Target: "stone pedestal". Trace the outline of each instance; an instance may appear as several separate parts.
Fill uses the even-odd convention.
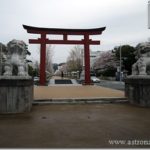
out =
[[[125,95],[128,99],[131,104],[133,104],[144,107],[150,107],[150,76],[138,76],[140,75],[136,76],[136,75],[134,76],[130,76],[125,79]]]
[[[0,112],[1,114],[8,113],[19,113],[28,112],[31,110],[33,98],[33,82],[32,78],[28,76],[29,77],[21,77],[17,76],[5,77],[1,76],[3,77],[0,77]]]

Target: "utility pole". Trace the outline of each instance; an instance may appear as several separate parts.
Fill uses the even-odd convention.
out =
[[[120,81],[122,81],[122,77],[121,72],[122,68],[121,70],[122,66],[122,54],[121,50],[122,46],[120,44]]]
[[[148,1],[148,29],[150,29],[150,1]]]
[[[0,44],[0,77],[2,73],[2,44]]]

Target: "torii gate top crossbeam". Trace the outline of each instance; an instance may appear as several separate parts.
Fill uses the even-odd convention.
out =
[[[81,40],[68,40],[68,35],[81,35],[85,36],[89,38],[90,35],[97,35],[103,33],[101,32],[105,30],[105,27],[100,28],[88,29],[70,29],[54,28],[45,28],[35,27],[24,25],[23,24],[24,29],[26,29],[28,33],[39,34],[41,34],[41,38],[35,39],[29,39],[29,43],[36,44],[40,43],[51,44],[84,44],[86,43],[90,45],[99,45],[100,43],[100,41],[99,41],[88,39],[88,41],[83,40],[85,39],[85,38]],[[48,34],[52,34],[63,35],[63,40],[50,40],[46,38],[47,33]]]
[[[24,29],[26,29],[28,33],[39,34],[43,33],[48,34],[59,34],[63,35],[61,34],[76,35],[86,35],[84,34],[93,35],[97,35],[102,33],[102,31],[104,31],[106,27],[99,28],[87,29],[70,29],[54,28],[45,28],[35,27],[24,25],[23,24]]]

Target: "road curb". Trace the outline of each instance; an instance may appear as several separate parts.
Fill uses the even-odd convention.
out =
[[[128,98],[116,97],[102,97],[100,98],[62,98],[58,99],[60,98],[46,99],[40,99],[36,100],[36,98],[32,103],[33,105],[37,105],[52,104],[105,104],[116,103],[114,104],[119,103],[127,103],[130,102],[126,99]]]

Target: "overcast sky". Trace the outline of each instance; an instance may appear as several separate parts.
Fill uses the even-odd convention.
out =
[[[106,30],[99,36],[95,36],[91,38],[101,40],[101,45],[95,46],[91,46],[91,49],[95,51],[98,50],[106,51],[107,50],[112,49],[116,46],[125,44],[129,44],[134,46],[140,42],[144,42],[147,41],[150,35],[150,31],[148,28],[147,6],[148,0],[0,0],[0,42],[7,44],[10,40],[15,39],[24,40],[28,45],[28,38],[36,38],[40,36],[29,34],[23,29],[22,24],[39,27],[58,28],[95,28],[102,27],[106,26]],[[53,52],[53,62],[59,63],[65,61],[68,55],[70,49],[73,45],[66,46],[59,45],[55,45]],[[39,59],[37,50],[39,45],[33,45],[29,44],[29,49],[32,55],[31,58],[35,59]]]

